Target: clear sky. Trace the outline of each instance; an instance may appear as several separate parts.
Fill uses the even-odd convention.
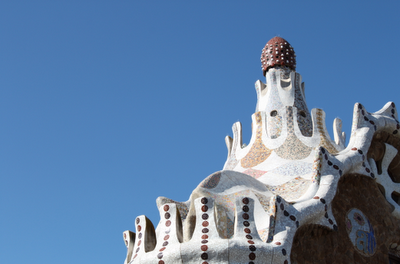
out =
[[[323,108],[327,115],[327,126],[331,132],[334,117],[342,118],[345,131],[349,137],[354,103],[360,102],[371,112],[379,111],[388,100],[400,103],[398,78],[399,74],[400,1],[133,1],[98,1],[76,0],[22,1],[17,0],[0,2],[0,262],[9,264],[25,262],[45,264],[98,263],[124,263],[126,250],[122,237],[123,230],[134,230],[134,219],[139,215],[146,214],[156,226],[159,218],[155,202],[158,195],[185,202],[194,188],[209,174],[222,169],[227,154],[224,137],[231,134],[233,122],[242,121],[245,144],[249,142],[251,131],[251,117],[256,105],[255,81],[263,78],[259,58],[265,43],[274,36],[282,36],[293,46],[297,55],[297,69],[306,85],[306,95],[309,108]]]

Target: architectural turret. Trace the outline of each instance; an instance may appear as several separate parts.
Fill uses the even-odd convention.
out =
[[[354,109],[351,136],[347,147],[339,118],[334,121],[334,141],[330,137],[325,125],[325,113],[320,109],[313,109],[309,112],[305,99],[305,89],[300,74],[296,72],[296,60],[294,50],[287,41],[279,37],[273,37],[262,50],[261,61],[266,82],[256,81],[257,102],[256,110],[252,117],[252,137],[247,145],[242,144],[241,125],[238,121],[233,126],[233,137],[226,137],[228,156],[222,171],[214,173],[204,179],[192,193],[188,201],[179,202],[163,197],[156,199],[161,219],[156,229],[150,220],[143,216],[135,218],[136,232],[124,231],[124,239],[128,250],[125,263],[200,263],[204,264],[213,263],[385,263],[396,260],[400,253],[400,169],[400,125],[394,103],[389,102],[378,112],[370,113],[358,102]]]

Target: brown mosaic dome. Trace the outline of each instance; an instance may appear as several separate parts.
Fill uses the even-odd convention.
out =
[[[263,75],[265,76],[268,69],[272,67],[277,65],[286,66],[295,71],[296,65],[296,56],[292,46],[284,39],[280,37],[275,37],[270,40],[266,44],[262,51],[261,58],[261,63],[263,71]]]

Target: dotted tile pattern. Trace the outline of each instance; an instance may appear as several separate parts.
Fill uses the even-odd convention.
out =
[[[162,206],[164,213],[165,224],[164,222],[166,228],[164,234],[162,247],[159,249],[159,253],[157,255],[158,264],[165,264],[165,261],[163,260],[164,254],[163,255],[164,250],[166,250],[169,244],[170,234],[170,227],[172,223],[171,220],[169,220],[171,217],[171,215],[169,211],[171,206],[167,205]]]
[[[313,172],[312,167],[312,165],[308,163],[299,161],[293,161],[295,162],[288,163],[276,168],[270,171],[274,173],[286,176],[293,175],[303,175],[308,174]]]
[[[187,202],[178,202],[168,198],[164,197],[158,197],[157,202],[157,207],[159,208],[165,204],[170,203],[175,203],[179,211],[182,220],[183,222],[186,218],[189,211],[189,206],[187,205],[191,203]]]
[[[296,177],[296,178],[284,184],[277,186],[267,186],[267,187],[270,191],[276,195],[284,196],[286,200],[294,200],[300,198],[300,196],[304,194],[310,186],[312,182],[312,181],[304,179],[300,177]]]
[[[243,158],[241,160],[241,166],[244,168],[250,168],[255,166],[261,163],[267,159],[271,153],[272,151],[265,146],[262,141],[262,124],[263,124],[260,111],[255,114],[257,128],[256,131],[256,137],[255,141],[247,155]]]
[[[296,73],[295,90],[295,96],[294,105],[297,109],[297,120],[298,126],[303,136],[310,137],[312,136],[312,132],[313,132],[311,116],[304,98],[302,92],[300,85],[300,74]]]
[[[205,179],[200,185],[200,187],[208,189],[212,189],[216,187],[220,181],[221,177],[221,172],[217,172],[213,174],[212,174]]]
[[[278,113],[276,116],[268,118],[267,121],[267,126],[268,136],[269,134],[272,139],[279,138],[277,137],[281,136],[282,130],[282,118]]]
[[[327,149],[329,152],[333,154],[337,154],[339,152],[338,151],[331,142],[330,138],[326,131],[324,119],[325,120],[324,116],[324,112],[321,109],[317,109],[316,113],[317,117],[316,116],[317,124],[317,128],[320,135],[320,139],[321,141],[320,145]]]
[[[252,169],[248,169],[243,172],[244,173],[253,177],[257,179],[258,178],[265,174],[267,171],[258,170]]]
[[[200,256],[203,261],[202,264],[208,264],[209,262],[207,261],[209,258],[207,251],[208,251],[208,236],[209,228],[208,230],[209,222],[207,221],[209,217],[208,213],[208,209],[207,202],[208,204],[208,199],[204,197],[204,198],[201,199],[201,203],[203,204],[202,209],[203,214],[202,215],[202,226],[204,227],[202,230],[203,236],[202,234],[201,241],[201,247],[200,245],[201,254]]]
[[[278,148],[274,150],[278,156],[284,159],[291,160],[296,160],[303,159],[309,156],[313,148],[307,146],[300,141],[295,134],[294,130],[293,113],[293,107],[286,107],[287,121],[287,127],[288,135],[283,145]]]

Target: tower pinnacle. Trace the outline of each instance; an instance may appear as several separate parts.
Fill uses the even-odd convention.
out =
[[[261,66],[263,70],[263,75],[265,76],[268,69],[277,65],[286,66],[294,70],[296,69],[296,56],[293,48],[285,39],[276,36],[267,42],[265,46],[262,51],[261,58]]]

